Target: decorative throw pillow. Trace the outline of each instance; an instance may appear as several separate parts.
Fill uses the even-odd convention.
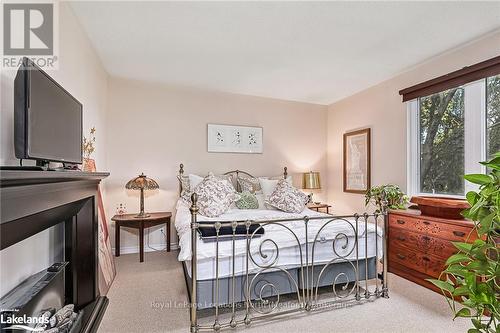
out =
[[[189,176],[182,175],[177,177],[181,185],[181,192],[180,196],[182,200],[189,204],[191,203],[191,196],[194,191],[199,184],[205,179],[199,175],[191,174],[187,175]],[[228,180],[232,187],[234,188],[232,181],[232,175],[217,175],[218,178]],[[213,175],[213,173],[209,172],[209,175]]]
[[[259,181],[259,179],[251,177],[239,176],[238,175],[237,181],[240,188],[240,191],[243,192],[247,191],[251,193],[256,193],[262,190]]]
[[[259,203],[257,198],[256,195],[248,191],[245,191],[240,194],[240,198],[236,203],[237,208],[242,209],[258,209],[259,207]]]
[[[209,217],[216,217],[221,215],[229,209],[232,203],[238,200],[240,196],[236,192],[232,184],[226,179],[222,179],[212,174],[210,174],[196,187],[194,191],[198,196],[198,205],[200,214]]]
[[[303,211],[305,207],[308,200],[308,196],[299,190],[294,188],[287,180],[283,179],[278,181],[278,183],[272,193],[266,201],[266,204],[276,208],[285,212],[294,213],[299,213]]]
[[[231,174],[227,175],[223,175],[225,174],[221,175],[215,175],[215,177],[217,177],[221,179],[226,180],[230,183],[232,187],[236,190],[235,186],[234,188],[233,180],[233,176]],[[211,174],[210,172],[209,175]]]

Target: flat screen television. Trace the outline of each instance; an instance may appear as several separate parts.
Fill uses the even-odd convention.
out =
[[[36,160],[38,166],[46,166],[50,161],[77,164],[82,164],[82,104],[46,73],[27,58],[24,58],[15,78],[14,85],[14,120],[15,154],[17,158]]]

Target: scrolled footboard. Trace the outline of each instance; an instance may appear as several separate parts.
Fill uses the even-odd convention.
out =
[[[248,325],[255,321],[277,316],[290,315],[301,311],[312,312],[334,307],[348,306],[362,303],[371,298],[388,297],[387,272],[387,241],[388,217],[386,209],[381,213],[343,216],[306,216],[294,219],[230,221],[198,222],[197,194],[191,196],[191,276],[189,281],[191,289],[190,312],[190,329],[192,333],[202,330],[218,331],[224,328]],[[215,232],[215,277],[212,282],[213,288],[213,320],[206,324],[200,324],[198,316],[198,296],[197,245],[200,228],[212,228]],[[293,267],[284,267],[279,265],[281,248],[278,240],[258,235],[258,230],[268,226],[290,237],[288,245],[295,244],[300,259],[298,264]],[[220,243],[231,244],[231,254],[228,258],[232,270],[227,277],[219,277]],[[245,241],[245,254],[240,254],[243,264],[243,271],[236,272],[236,241]],[[220,232],[223,227],[229,227],[232,233],[222,239]],[[220,299],[220,286],[224,282],[226,298]],[[287,286],[284,295],[280,291],[280,285],[275,281],[284,282]],[[284,301],[295,306],[283,310],[280,306]],[[331,233],[331,227],[343,227],[342,232]],[[369,242],[369,228],[374,236],[374,241]],[[237,234],[237,227],[243,227],[246,232]],[[324,260],[325,253],[332,256],[330,260]],[[370,249],[375,251],[373,256],[369,254]],[[251,232],[253,225],[259,225]],[[381,244],[378,236],[382,233]],[[323,257],[318,259],[320,251]]]

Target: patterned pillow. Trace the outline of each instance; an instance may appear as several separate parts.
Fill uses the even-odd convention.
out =
[[[227,180],[235,190],[236,190],[233,183],[233,177],[230,173],[229,175],[216,175],[214,176],[223,180]],[[209,173],[209,175],[211,174],[213,173]]]
[[[247,191],[251,193],[255,193],[261,191],[260,183],[258,178],[239,176],[238,175],[237,181],[239,185],[241,193]]]
[[[245,191],[240,194],[240,198],[236,203],[237,208],[242,209],[258,209],[259,207],[259,203],[257,198],[256,195],[248,191]]]
[[[181,185],[181,189],[180,198],[190,205],[191,202],[191,196],[193,192],[196,188],[205,178],[194,174],[189,174],[188,176],[182,175],[178,175],[177,177]],[[214,177],[222,179],[226,179],[231,185],[234,188],[232,181],[232,175],[218,175]],[[213,173],[209,172],[209,175],[213,175]]]
[[[240,196],[236,192],[232,184],[226,179],[222,179],[212,174],[210,174],[196,187],[194,191],[198,196],[198,201],[199,213],[207,217],[216,217],[221,215],[229,209],[232,203],[238,200]]]
[[[308,200],[308,196],[299,190],[294,188],[287,180],[283,179],[278,181],[278,183],[272,193],[266,201],[266,204],[276,208],[285,212],[294,213],[298,213],[302,212],[305,208],[306,204]]]

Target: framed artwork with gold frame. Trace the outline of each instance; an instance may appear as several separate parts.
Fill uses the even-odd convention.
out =
[[[370,127],[365,129],[345,133],[343,136],[343,192],[364,194],[371,187],[371,131]]]

